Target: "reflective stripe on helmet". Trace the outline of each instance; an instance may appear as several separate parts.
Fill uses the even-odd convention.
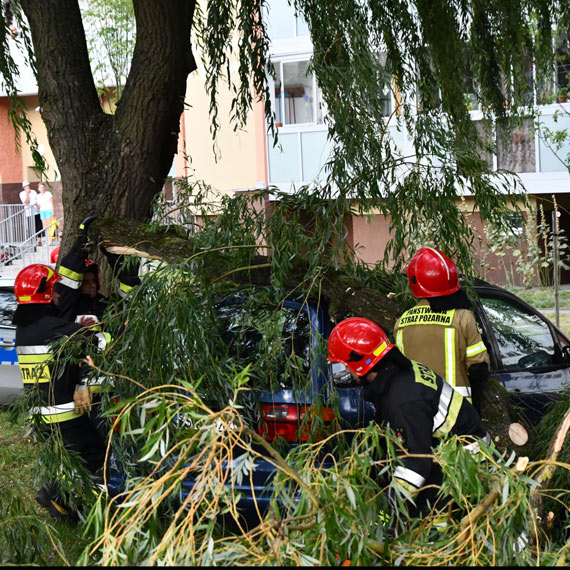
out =
[[[386,342],[382,342],[373,352],[374,357],[375,356],[379,356],[381,354],[385,351],[387,347],[387,343]]]

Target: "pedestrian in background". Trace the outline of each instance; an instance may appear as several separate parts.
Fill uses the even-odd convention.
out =
[[[52,193],[48,191],[45,183],[41,182],[38,185],[38,193],[36,201],[36,204],[39,209],[40,216],[47,242],[49,246],[51,242],[50,237],[49,227],[53,220],[52,220],[54,212],[54,202]]]
[[[26,206],[25,211],[26,219],[29,219],[32,215],[34,218],[34,224],[35,232],[38,237],[38,241],[37,245],[42,245],[41,237],[42,235],[43,225],[40,214],[40,211],[36,203],[37,201],[38,195],[36,191],[32,189],[29,181],[25,180],[22,184],[22,190],[19,195],[21,202]]]

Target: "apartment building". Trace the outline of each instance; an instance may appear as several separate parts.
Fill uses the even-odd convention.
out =
[[[288,192],[325,176],[323,168],[331,153],[326,122],[327,109],[316,78],[308,69],[313,49],[307,24],[295,15],[293,7],[285,0],[270,0],[265,16],[271,41],[270,54],[276,72],[269,78],[271,98],[279,132],[279,146],[274,146],[266,125],[263,102],[256,103],[246,129],[235,132],[227,120],[222,122],[215,144],[210,135],[209,99],[205,91],[203,70],[199,69],[189,78],[186,99],[187,106],[182,116],[178,153],[174,159],[170,174],[173,179],[191,176],[204,181],[221,192],[234,193],[275,186]],[[570,235],[570,176],[566,165],[570,142],[566,141],[560,149],[553,149],[535,129],[530,119],[513,132],[506,144],[499,144],[497,154],[484,157],[494,170],[508,169],[518,174],[533,204],[542,204],[546,217],[550,216],[553,195],[561,212],[560,223],[566,235]],[[22,180],[39,181],[30,150],[24,143],[17,151],[14,134],[7,117],[9,101],[0,91],[0,122],[4,125],[0,130],[0,197],[3,203],[17,203]],[[368,217],[354,216],[346,219],[349,241],[363,261],[372,264],[382,258],[389,235],[389,220],[372,211]],[[21,65],[24,70],[19,87],[28,109],[28,114],[42,153],[50,168],[49,180],[55,190],[56,216],[61,213],[60,180],[38,107],[37,87],[30,70]],[[570,103],[561,100],[539,106],[543,127],[560,130],[570,127]],[[481,275],[497,283],[505,283],[506,276],[497,257],[482,251],[492,272]],[[395,144],[406,154],[413,154],[413,146],[405,133],[389,122]],[[389,86],[384,86],[383,113],[392,122],[397,103]],[[482,125],[482,112],[476,108],[476,98],[468,90],[465,95],[473,120]],[[229,117],[231,98],[229,91],[220,93],[220,117]],[[562,64],[553,71],[553,82],[564,83],[567,71]],[[485,235],[476,211],[470,218],[480,234]],[[473,208],[473,200],[467,195],[463,204],[470,212]],[[570,282],[570,273],[563,272],[562,282]],[[532,79],[532,65],[528,75]]]
[[[270,78],[271,103],[277,122],[280,146],[274,146],[263,119],[263,104],[259,103],[252,114],[252,128],[246,133],[241,133],[235,138],[222,136],[219,141],[222,157],[217,166],[202,157],[196,163],[197,173],[207,179],[220,180],[220,188],[229,192],[274,185],[286,192],[324,177],[323,168],[331,152],[325,121],[327,111],[316,77],[308,70],[313,48],[307,24],[294,14],[294,8],[285,0],[271,0],[264,15],[271,41],[270,52],[275,72]],[[570,130],[570,104],[562,98],[546,103],[555,86],[567,86],[570,69],[570,53],[568,39],[563,37],[557,48],[563,57],[552,71],[552,85],[543,86],[541,101],[529,101],[539,112],[542,131],[536,130],[532,119],[526,119],[505,141],[496,130],[492,136],[497,138],[497,154],[484,157],[492,170],[508,170],[517,173],[535,210],[544,212],[544,219],[551,221],[554,199],[561,214],[559,221],[564,234],[570,237],[570,177],[567,165],[570,161],[570,139],[559,148],[553,148],[541,134],[545,130]],[[382,258],[389,237],[388,220],[373,211],[372,216],[347,219],[348,239],[363,261],[373,264]],[[384,85],[383,114],[388,118],[393,140],[405,155],[413,155],[413,146],[405,133],[397,130],[394,111],[397,105],[391,89]],[[508,282],[503,259],[493,254],[484,245],[477,253],[484,260],[481,276],[500,284]],[[482,133],[483,114],[477,106],[475,94],[466,87],[465,99],[473,121]],[[486,238],[479,215],[475,212],[469,217],[479,236]],[[193,148],[192,157],[203,151],[203,141],[193,140],[189,146]],[[467,195],[462,203],[468,211],[473,211],[473,199]],[[192,124],[197,120],[187,118],[187,138],[192,139]],[[218,176],[225,171],[225,164],[232,164],[228,171],[229,179],[222,181]],[[562,271],[562,282],[570,282],[570,272]],[[197,108],[189,113],[195,117],[204,116],[201,109]],[[193,102],[196,92],[190,86],[187,98]],[[533,81],[533,66],[529,63],[528,80]],[[178,167],[175,175],[183,174]]]

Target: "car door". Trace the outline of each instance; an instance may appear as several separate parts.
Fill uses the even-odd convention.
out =
[[[16,307],[16,302],[14,294],[11,290],[0,290],[0,405],[9,403],[13,398],[23,390],[23,385],[20,370],[18,364],[15,346],[15,327],[11,324],[13,312]]]
[[[569,360],[570,340],[537,310],[506,290],[496,287],[475,287],[478,295],[477,306],[477,315],[490,356],[492,375],[500,381],[510,394],[514,404],[520,407],[527,418],[532,424],[536,424],[548,409],[548,403],[560,398],[560,393],[570,386],[570,375]]]

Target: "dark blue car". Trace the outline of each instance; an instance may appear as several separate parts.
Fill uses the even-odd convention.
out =
[[[547,410],[547,404],[558,397],[570,383],[570,340],[546,318],[528,304],[506,290],[478,280],[475,287],[478,298],[475,311],[490,357],[492,374],[508,391],[514,404],[520,407],[530,423],[536,424]],[[278,437],[294,446],[307,439],[307,426],[301,427],[305,412],[319,393],[325,402],[333,391],[337,393],[340,416],[347,428],[366,425],[373,419],[374,407],[363,400],[361,388],[355,384],[343,365],[328,363],[326,359],[326,341],[334,325],[329,318],[325,305],[289,300],[282,305],[283,339],[287,354],[294,353],[303,364],[306,374],[310,374],[310,388],[299,394],[284,380],[278,389],[269,390],[261,388],[256,394],[259,404],[258,433],[271,442]],[[271,480],[275,473],[274,464],[262,459],[256,459],[251,481],[248,476],[241,485],[233,484],[234,490],[241,494],[238,507],[246,522],[256,524],[258,508],[262,513],[268,506],[271,494]],[[248,333],[240,323],[240,315],[244,316],[245,310],[235,298],[219,306],[218,315],[225,322],[226,340],[238,357],[240,352],[254,354],[259,333],[252,329]],[[122,479],[118,475],[111,481],[111,491],[118,492]],[[187,493],[194,483],[190,477],[185,481],[183,493]],[[321,412],[326,422],[330,410],[325,407]],[[239,336],[232,331],[240,331]]]

